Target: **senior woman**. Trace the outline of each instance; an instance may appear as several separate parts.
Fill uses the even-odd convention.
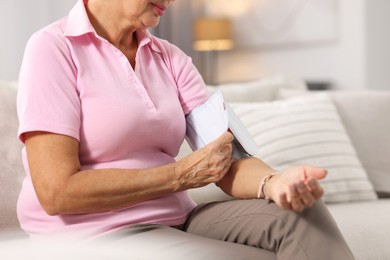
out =
[[[281,173],[276,172],[258,159],[250,158],[232,161],[232,134],[226,133],[213,142],[176,162],[175,158],[185,135],[185,116],[194,108],[205,102],[208,97],[204,83],[188,57],[176,47],[149,34],[147,28],[155,26],[173,0],[79,0],[68,16],[36,32],[28,42],[20,74],[20,86],[18,98],[18,113],[20,121],[19,138],[25,145],[22,156],[27,174],[18,200],[18,215],[22,228],[33,238],[46,238],[64,235],[79,239],[110,237],[113,241],[126,241],[130,255],[140,249],[137,245],[143,245],[144,257],[154,253],[158,247],[159,258],[181,256],[188,258],[233,259],[353,259],[349,249],[324,205],[318,202],[324,192],[318,181],[326,176],[326,170],[308,166],[292,167]],[[185,190],[207,185],[213,183],[238,200],[196,206]]]

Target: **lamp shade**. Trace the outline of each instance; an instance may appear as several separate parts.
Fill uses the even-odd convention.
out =
[[[229,19],[225,18],[202,17],[198,18],[194,21],[194,49],[199,51],[228,50],[233,48],[233,44],[231,24]]]

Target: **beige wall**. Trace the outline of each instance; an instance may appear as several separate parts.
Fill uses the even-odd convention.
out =
[[[390,89],[390,32],[387,28],[390,24],[390,17],[387,12],[390,8],[390,0],[338,0],[338,19],[338,34],[336,40],[325,43],[306,44],[301,46],[283,47],[277,48],[239,49],[219,54],[219,64],[218,81],[223,82],[239,81],[253,79],[275,73],[282,73],[299,77],[312,81],[330,81],[335,88],[348,89],[381,88]]]
[[[18,75],[25,46],[30,35],[40,28],[66,15],[77,0],[0,0],[0,28],[1,32],[0,49],[0,79],[5,80],[16,80]]]
[[[247,81],[275,73],[281,73],[302,78],[313,81],[328,81],[334,84],[335,88],[351,89],[378,88],[390,88],[390,34],[388,28],[390,24],[390,17],[388,13],[390,6],[390,0],[337,0],[338,6],[338,13],[337,36],[333,41],[318,43],[279,47],[255,48],[238,48],[232,51],[217,53],[215,61],[215,82]],[[30,35],[39,28],[67,14],[69,10],[77,0],[63,0],[59,1],[45,0],[1,0],[0,5],[0,24],[2,32],[2,41],[0,41],[0,79],[13,80],[17,78],[25,44]],[[205,53],[198,53],[192,50],[192,20],[198,15],[205,13],[203,1],[215,1],[213,0],[181,0],[174,3],[167,16],[163,17],[160,30],[162,36],[178,46],[193,58],[200,71],[205,70]]]

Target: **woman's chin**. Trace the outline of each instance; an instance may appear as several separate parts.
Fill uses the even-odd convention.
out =
[[[147,19],[145,19],[144,23],[143,21],[143,25],[147,28],[152,28],[156,27],[159,23],[160,22],[160,18],[159,16],[155,16],[155,17]]]

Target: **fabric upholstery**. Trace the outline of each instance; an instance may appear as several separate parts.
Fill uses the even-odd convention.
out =
[[[232,106],[254,138],[259,148],[259,152],[257,156],[277,170],[282,170],[291,165],[297,165],[308,164],[326,168],[328,172],[327,178],[321,181],[325,189],[324,201],[329,203],[340,202],[373,200],[377,198],[372,185],[356,154],[356,152],[340,119],[337,111],[331,100],[326,96],[321,95],[269,102],[245,103],[233,103]]]
[[[355,256],[357,260],[383,260],[390,259],[389,237],[390,231],[389,219],[390,213],[390,199],[381,199],[376,201],[370,201],[354,203],[330,204],[328,208],[336,221],[340,230],[344,236]]]
[[[368,173],[370,179],[373,184],[376,191],[382,196],[390,197],[390,128],[390,91],[361,91],[351,94],[345,91],[330,92],[329,95],[335,104],[342,120],[356,150],[359,158]]]
[[[21,156],[22,144],[18,141],[17,136],[18,121],[16,111],[16,104],[17,82],[0,82],[0,136],[0,181],[1,185],[0,192],[0,197],[1,201],[0,206],[0,232],[9,232],[19,228],[19,223],[16,217],[16,203],[22,181],[25,175],[21,161]]]
[[[327,91],[325,92],[332,100],[336,107],[341,119],[356,150],[358,156],[362,164],[366,170],[375,190],[380,197],[390,197],[390,136],[389,132],[390,126],[390,116],[385,116],[390,114],[390,91],[373,91],[361,90],[359,91]],[[310,96],[319,93],[315,91],[302,92],[293,90],[283,90],[279,92],[281,98],[285,99],[300,96]]]

